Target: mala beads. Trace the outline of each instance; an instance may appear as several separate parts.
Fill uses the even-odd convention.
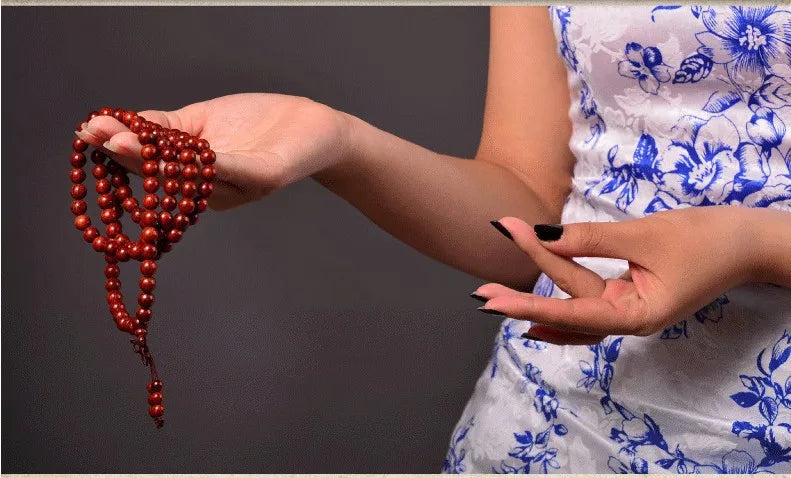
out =
[[[207,141],[178,130],[165,128],[144,118],[133,111],[106,107],[88,114],[87,122],[97,116],[111,116],[120,121],[137,135],[141,146],[144,197],[140,200],[133,197],[126,169],[97,149],[89,153],[92,164],[91,173],[96,180],[97,204],[101,210],[100,220],[106,227],[103,235],[87,215],[85,169],[88,144],[77,136],[73,141],[71,158],[71,211],[75,216],[74,225],[96,252],[103,254],[106,264],[104,269],[106,297],[110,313],[118,329],[132,336],[131,342],[133,349],[150,370],[151,379],[147,385],[149,413],[158,428],[164,425],[163,387],[146,339],[153,306],[157,261],[179,241],[189,226],[197,222],[199,214],[207,209],[214,176],[216,155]],[[121,291],[120,264],[131,261],[140,262],[138,306],[133,315],[126,308]],[[124,234],[120,220],[125,211],[129,214],[132,221],[140,226],[140,236],[135,240]],[[156,194],[161,186],[164,193],[161,197]],[[161,161],[163,178],[159,178]]]

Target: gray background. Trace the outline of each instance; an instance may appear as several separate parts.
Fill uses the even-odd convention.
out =
[[[150,341],[165,383],[166,427],[156,431],[145,409],[147,373],[105,311],[102,260],[73,228],[68,195],[68,153],[74,125],[90,111],[106,104],[131,109],[171,109],[203,99],[236,92],[267,91],[304,95],[357,115],[388,131],[443,153],[472,158],[478,143],[484,100],[488,38],[488,10],[483,8],[81,8],[3,8],[2,15],[2,472],[435,472],[440,469],[452,429],[488,358],[498,319],[475,311],[476,303],[466,295],[482,282],[421,255],[375,227],[364,216],[308,179],[264,200],[225,213],[210,212],[160,264]],[[137,285],[129,263],[123,276],[127,298]]]

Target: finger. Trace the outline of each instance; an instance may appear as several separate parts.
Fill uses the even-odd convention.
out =
[[[602,341],[607,335],[594,335],[581,333],[571,332],[554,327],[542,325],[533,325],[523,337],[546,342],[558,345],[593,345]]]
[[[521,292],[517,290],[509,288],[501,284],[495,283],[488,283],[480,286],[472,293],[485,299],[489,300],[495,297],[503,295],[509,295],[520,294]]]
[[[616,258],[634,261],[643,257],[647,248],[651,242],[651,232],[641,226],[637,219],[623,222],[590,222],[561,225],[550,225],[542,224],[534,226],[534,231],[544,247],[557,254],[568,257],[601,257]]]
[[[605,288],[605,282],[598,274],[568,258],[554,254],[541,245],[532,228],[522,220],[511,217],[505,217],[499,221],[511,234],[518,246],[529,255],[539,268],[543,272],[562,290],[573,297],[600,297]],[[534,325],[526,333],[535,339],[559,345],[588,345],[600,342],[605,336],[575,333],[553,327]]]
[[[521,337],[539,340],[559,345],[590,345],[600,342],[606,336],[602,335],[592,335],[581,333],[572,332],[564,329],[538,324],[533,324],[525,335]],[[521,292],[496,283],[488,283],[482,285],[472,293],[476,296],[485,299],[487,303],[497,297],[514,296],[518,297],[523,295],[529,297],[532,295]]]
[[[579,298],[565,299],[549,298],[532,294],[523,293],[518,296],[499,296],[486,302],[483,307],[489,310],[498,311],[512,318],[527,320],[573,332],[595,335],[637,335],[643,332],[643,323],[636,318],[641,316],[640,310],[633,310],[639,305],[632,305],[632,310],[622,305],[617,310],[613,305],[601,298]]]
[[[94,136],[103,143],[118,133],[131,131],[123,123],[111,116],[97,116],[90,120],[84,128],[84,131]]]
[[[142,176],[142,158],[140,154],[142,147],[136,134],[129,131],[116,134],[110,138],[102,145],[110,154],[112,158],[128,170],[137,175]]]
[[[599,297],[604,292],[605,282],[598,274],[566,257],[560,256],[545,248],[538,239],[533,229],[523,221],[514,217],[504,217],[499,221],[511,234],[518,247],[528,254],[539,268],[543,272],[552,279],[556,286],[571,296],[576,297]]]

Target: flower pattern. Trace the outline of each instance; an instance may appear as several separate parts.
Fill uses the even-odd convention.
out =
[[[643,91],[654,95],[658,94],[660,84],[668,82],[671,78],[670,67],[662,62],[662,56],[660,50],[655,47],[650,47],[644,48],[639,43],[631,42],[625,46],[625,60],[619,62],[618,69],[619,75],[637,79],[640,87]]]
[[[750,285],[729,291],[690,316],[649,337],[609,337],[592,346],[557,346],[521,338],[531,324],[508,318],[502,324],[489,363],[455,431],[443,470],[447,472],[507,473],[590,472],[639,473],[791,473],[791,343],[791,296],[786,289]],[[549,7],[560,56],[568,69],[573,130],[569,145],[577,158],[571,192],[563,209],[562,222],[612,221],[643,217],[664,210],[725,204],[776,208],[791,213],[791,55],[791,12],[782,7],[725,7],[663,5],[652,7]],[[608,278],[624,273],[625,263],[604,258],[584,258],[584,265]],[[532,292],[547,297],[567,297],[545,274],[540,275]]]
[[[698,49],[699,53],[708,57],[715,63],[729,65],[737,72],[744,70],[771,73],[775,64],[791,62],[791,12],[778,10],[776,6],[754,7],[743,6],[724,9],[706,9],[700,16],[707,30],[699,33],[695,36],[701,45]]]

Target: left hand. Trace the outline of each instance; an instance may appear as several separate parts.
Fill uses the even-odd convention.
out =
[[[759,282],[760,243],[753,210],[738,206],[710,206],[659,212],[643,218],[621,222],[566,224],[557,240],[541,241],[530,226],[517,218],[507,217],[498,221],[510,232],[518,246],[532,258],[543,272],[573,298],[567,299],[550,298],[516,291],[498,284],[484,284],[474,293],[489,299],[482,308],[501,312],[509,317],[534,321],[528,335],[551,343],[570,344],[593,344],[610,334],[647,336],[679,321],[710,303],[724,292],[747,282]],[[607,257],[628,260],[629,270],[619,278],[605,280],[592,271],[572,261],[570,257]]]

